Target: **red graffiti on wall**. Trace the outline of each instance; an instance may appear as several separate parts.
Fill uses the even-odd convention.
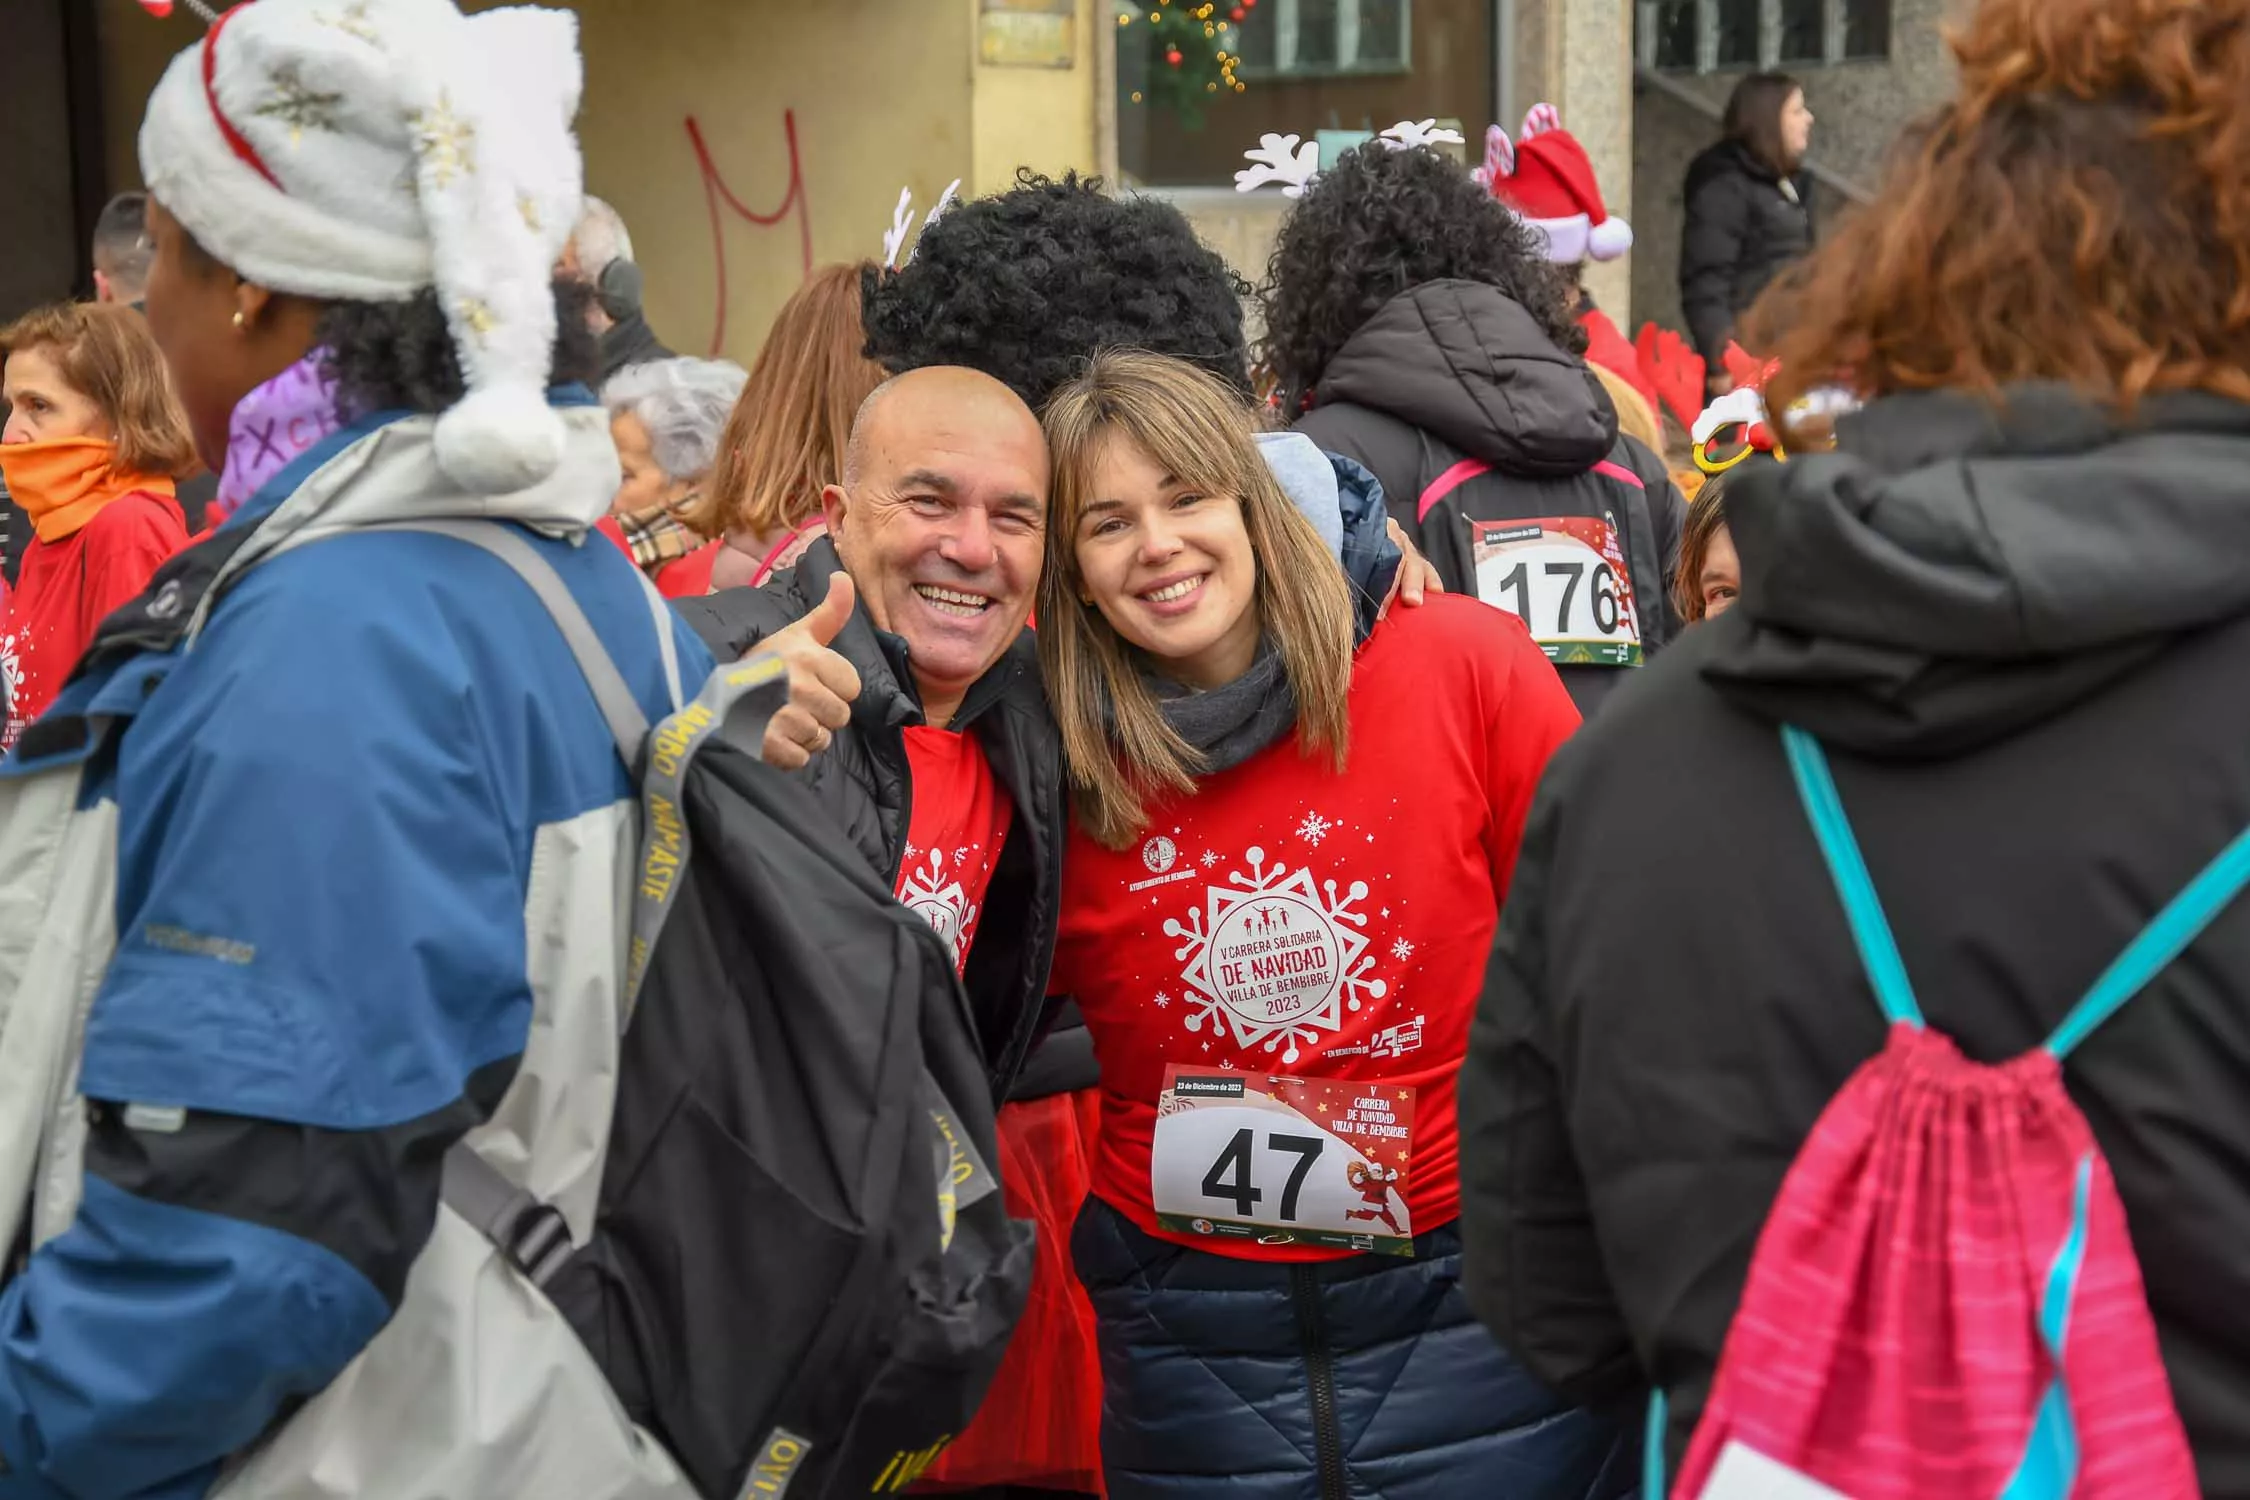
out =
[[[710,352],[714,358],[722,352],[728,312],[728,275],[721,203],[745,220],[761,228],[775,227],[794,212],[799,223],[802,270],[808,275],[813,267],[812,236],[808,203],[793,110],[784,110],[783,121],[789,166],[789,184],[780,205],[770,213],[760,213],[748,207],[729,189],[719,173],[695,115],[685,118],[685,127],[701,173],[711,230],[716,278],[715,313]]]

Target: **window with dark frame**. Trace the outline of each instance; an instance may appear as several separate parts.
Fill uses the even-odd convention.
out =
[[[1692,71],[1697,67],[1698,11],[1697,0],[1658,0],[1654,22],[1654,67],[1665,70]]]
[[[1842,55],[1846,60],[1877,59],[1890,57],[1892,10],[1890,0],[1849,0],[1845,6],[1846,18]]]
[[[1358,0],[1357,65],[1363,68],[1405,67],[1410,61],[1405,52],[1408,38],[1406,16],[1407,0]]]
[[[1826,58],[1825,39],[1827,0],[1780,0],[1780,35],[1777,57],[1781,63],[1820,63]]]
[[[1675,72],[1729,71],[1767,66],[1808,67],[1831,62],[1879,60],[1891,55],[1892,0],[1639,0],[1637,38],[1640,64]]]
[[[1286,71],[1317,72],[1337,68],[1340,58],[1338,29],[1340,5],[1357,0],[1296,0],[1294,7],[1294,48]],[[1284,16],[1280,23],[1285,36],[1291,30],[1290,17]],[[1285,9],[1277,4],[1274,8],[1279,12]]]
[[[1717,43],[1715,60],[1717,67],[1754,67],[1758,65],[1762,0],[1717,0]]]
[[[1400,73],[1410,71],[1411,0],[1264,0],[1233,28],[1245,77],[1312,77],[1366,73]]]

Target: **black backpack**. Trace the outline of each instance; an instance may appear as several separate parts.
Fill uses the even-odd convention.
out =
[[[719,668],[696,699],[652,731],[567,590],[477,527],[443,527],[513,563],[555,614],[642,785],[644,826],[617,1094],[592,1241],[573,1247],[561,1219],[463,1148],[448,1156],[445,1197],[544,1289],[591,1351],[629,1417],[661,1441],[699,1491],[710,1498],[859,1496],[903,1492],[969,1422],[998,1367],[1031,1281],[1032,1229],[1007,1217],[995,1177],[995,1108],[967,1001],[943,941],[901,905],[802,786],[758,758],[765,723],[787,694],[778,663],[766,656]]]

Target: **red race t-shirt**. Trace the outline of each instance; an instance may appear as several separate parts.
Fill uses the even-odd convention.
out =
[[[188,543],[183,517],[173,498],[134,490],[107,503],[80,530],[50,542],[34,537],[23,556],[0,642],[0,685],[6,692],[5,729],[0,731],[0,749],[12,748],[22,729],[48,708],[106,616],[141,593],[158,567]]]
[[[928,921],[950,948],[958,971],[963,971],[992,876],[1012,821],[1013,805],[999,787],[987,757],[975,736],[920,725],[903,731],[911,778],[911,814],[896,892],[897,900]]]
[[[1549,754],[1575,729],[1579,716],[1553,668],[1516,618],[1464,596],[1444,596],[1386,618],[1356,654],[1350,695],[1347,769],[1300,755],[1293,734],[1233,769],[1203,778],[1195,795],[1152,803],[1147,834],[1123,852],[1104,849],[1074,827],[1066,856],[1063,913],[1050,990],[1075,995],[1100,1057],[1103,1114],[1093,1190],[1152,1234],[1223,1254],[1274,1260],[1316,1260],[1370,1249],[1406,1253],[1412,1237],[1458,1217],[1455,1086],[1528,806]]]

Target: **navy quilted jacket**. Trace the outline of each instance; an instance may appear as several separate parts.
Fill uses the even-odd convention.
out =
[[[1460,1241],[1452,1224],[1418,1237],[1413,1259],[1376,1255],[1299,1266],[1235,1259],[1155,1239],[1095,1197],[1078,1219],[1072,1250],[1096,1312],[1104,1383],[1102,1451],[1111,1500],[1182,1500],[1223,1491],[1232,1500],[1610,1500],[1632,1494],[1639,1456],[1635,1416],[1572,1408],[1517,1365],[1473,1319],[1459,1291]]]

